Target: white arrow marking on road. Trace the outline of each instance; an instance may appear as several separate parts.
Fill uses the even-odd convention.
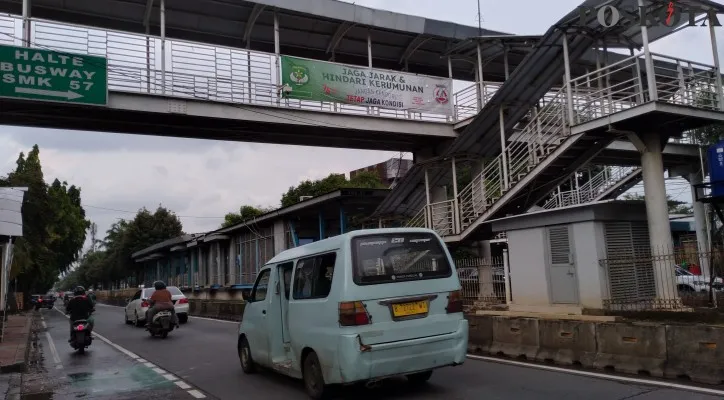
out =
[[[69,90],[64,92],[62,91],[55,91],[39,89],[30,88],[16,87],[15,90],[16,93],[32,94],[39,95],[55,97],[61,97],[65,98],[69,100],[75,99],[83,97],[83,95],[73,92]]]

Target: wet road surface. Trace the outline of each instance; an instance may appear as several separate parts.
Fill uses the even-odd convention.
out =
[[[194,398],[171,380],[140,362],[127,356],[115,348],[96,338],[84,354],[79,354],[68,344],[69,332],[69,322],[65,316],[54,310],[41,310],[41,318],[36,319],[37,335],[37,350],[28,371],[23,378],[23,399],[31,400],[58,400],[84,398],[89,399],[119,399],[119,400],[144,398],[181,400]]]
[[[275,400],[306,399],[301,382],[269,372],[246,376],[242,373],[236,352],[237,323],[194,318],[163,340],[151,338],[144,329],[123,324],[123,308],[98,305],[96,316],[96,330],[109,340],[172,373],[202,391],[208,398],[227,399],[241,398]],[[429,384],[422,387],[412,387],[404,379],[392,381],[377,389],[355,387],[342,389],[336,398],[343,399],[449,399],[562,400],[566,399],[607,400],[615,399],[656,400],[707,400],[722,399],[722,395],[708,395],[677,389],[622,382],[485,361],[468,360],[463,366],[436,370]],[[70,358],[68,344],[62,339],[58,345]],[[105,344],[96,340],[93,345]],[[52,311],[44,311],[45,316]]]

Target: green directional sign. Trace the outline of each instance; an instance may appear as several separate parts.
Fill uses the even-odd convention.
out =
[[[100,105],[106,105],[108,97],[107,82],[108,75],[106,58],[101,57],[29,48],[0,45],[0,97],[7,97],[73,103]]]

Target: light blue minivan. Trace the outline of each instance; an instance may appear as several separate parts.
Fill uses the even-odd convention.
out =
[[[371,384],[392,376],[406,376],[411,383],[424,383],[431,377],[433,368],[460,365],[465,361],[468,337],[468,324],[463,315],[460,283],[451,256],[439,236],[432,230],[413,228],[398,228],[355,231],[281,252],[261,269],[247,301],[242,321],[239,326],[238,352],[244,373],[253,373],[256,366],[267,367],[292,377],[303,379],[308,394],[315,399],[326,397],[328,385],[364,382]]]

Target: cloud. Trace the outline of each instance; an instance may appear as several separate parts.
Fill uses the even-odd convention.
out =
[[[169,208],[181,216],[186,232],[199,232],[218,228],[226,212],[237,211],[242,204],[278,206],[282,194],[290,187],[305,179],[319,179],[334,171],[342,173],[400,155],[400,153],[273,145],[250,145],[243,143],[213,141],[197,148],[195,152],[181,151],[169,143],[176,139],[156,140],[152,137],[98,133],[113,140],[132,139],[136,151],[125,148],[102,148],[91,152],[81,145],[75,150],[68,143],[79,138],[61,131],[53,132],[69,138],[62,146],[43,129],[24,129],[20,137],[14,131],[0,133],[0,160],[5,160],[4,172],[10,172],[19,151],[27,152],[36,142],[41,148],[41,160],[47,182],[57,178],[81,187],[83,199],[89,218],[98,224],[100,232],[104,232],[119,218],[132,218],[136,211],[143,207],[154,210],[159,204]]]

